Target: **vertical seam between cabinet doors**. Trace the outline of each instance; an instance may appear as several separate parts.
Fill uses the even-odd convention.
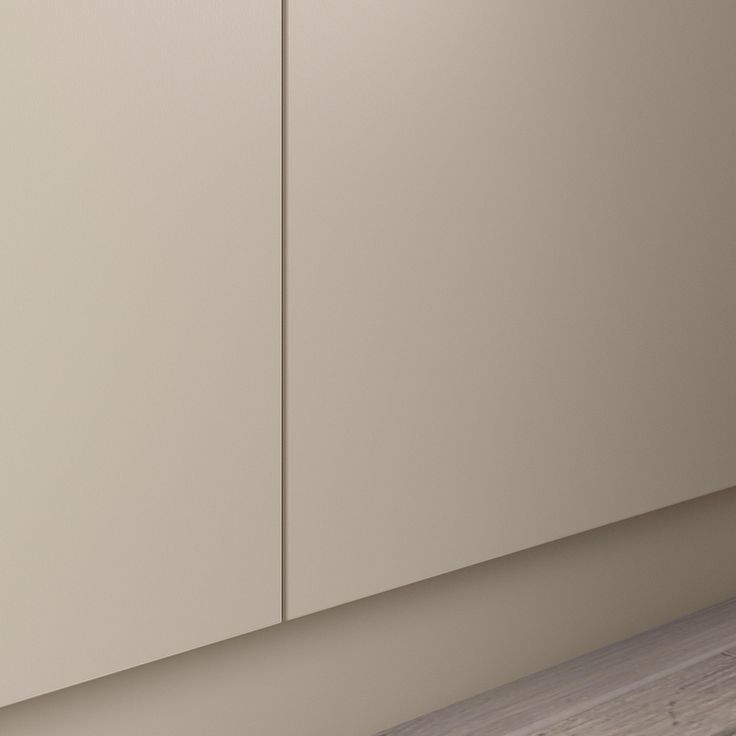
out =
[[[281,147],[281,203],[280,215],[281,255],[281,622],[286,621],[286,120],[287,30],[287,0],[281,0],[281,47],[280,51],[281,63],[281,117],[280,121]]]

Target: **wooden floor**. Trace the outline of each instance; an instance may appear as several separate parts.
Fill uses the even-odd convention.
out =
[[[736,736],[736,603],[734,599],[629,639],[434,712],[382,732],[377,736],[657,736],[661,734],[689,736]]]

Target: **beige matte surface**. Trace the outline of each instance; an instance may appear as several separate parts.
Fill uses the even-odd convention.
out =
[[[280,617],[280,5],[272,0],[157,0],[151,3],[105,0],[1,0],[0,5],[0,481],[0,705],[275,623]]]
[[[670,708],[673,717],[667,719],[666,704],[675,689],[670,677],[675,672],[674,683],[691,680],[690,669],[702,666],[710,673],[710,665],[736,644],[736,598],[727,601],[561,664],[452,705],[382,732],[379,736],[534,736],[566,733],[565,724],[580,722],[591,724],[599,720],[613,733],[641,735],[645,732],[651,711],[658,726],[689,720],[697,713],[704,727],[708,722],[701,714],[710,700],[710,682],[707,677],[694,680],[698,686],[690,699],[683,693],[676,697],[678,717],[674,717],[674,702]],[[704,728],[695,732],[712,735],[717,730]],[[731,701],[736,703],[736,688],[731,688]]]
[[[732,485],[736,480],[736,247],[736,146],[732,145],[736,119],[736,4],[730,0],[621,0],[406,0],[298,0],[288,9],[287,390],[287,612],[290,618]]]
[[[736,534],[736,490],[700,499],[363,600],[0,710],[0,734],[11,736],[363,736],[607,644],[736,594]]]

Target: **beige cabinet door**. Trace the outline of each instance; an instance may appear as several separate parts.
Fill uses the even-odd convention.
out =
[[[736,484],[736,44],[736,4],[730,0],[401,0],[300,0],[289,5],[287,131],[287,614],[298,616]]]
[[[149,3],[106,0],[1,0],[0,5],[0,543],[0,705],[277,622],[280,617],[280,5],[276,0],[158,0]]]

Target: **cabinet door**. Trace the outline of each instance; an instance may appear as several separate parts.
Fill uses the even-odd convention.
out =
[[[277,622],[280,617],[280,6],[275,0],[158,0],[149,3],[108,0],[1,0],[0,13],[0,573],[0,705]]]
[[[558,0],[302,0],[290,4],[288,21],[287,384],[287,613],[294,617],[727,487],[736,483],[736,50],[736,3],[725,0]]]

